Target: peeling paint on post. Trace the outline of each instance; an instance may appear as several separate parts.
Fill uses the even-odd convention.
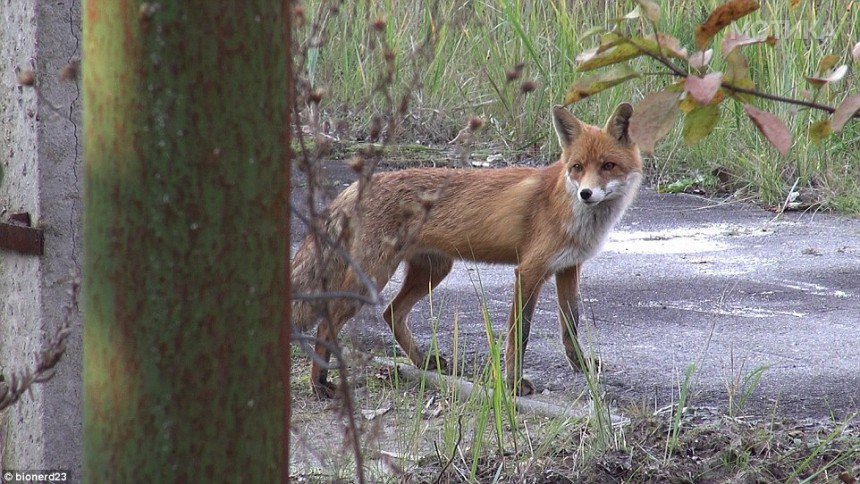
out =
[[[288,2],[214,0],[194,3],[88,0],[84,9],[85,192],[84,197],[84,478],[86,482],[201,482],[228,480],[269,483],[282,478],[285,407],[280,342],[289,249],[282,235],[287,209],[286,123],[288,46],[284,43]]]

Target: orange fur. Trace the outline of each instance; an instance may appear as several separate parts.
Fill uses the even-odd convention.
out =
[[[351,292],[367,296],[369,290],[342,254],[347,253],[381,291],[401,262],[407,263],[404,284],[383,314],[400,345],[417,366],[445,367],[443,358],[428,358],[415,342],[405,320],[411,308],[448,274],[455,259],[517,265],[514,301],[509,318],[505,361],[508,386],[522,394],[533,392],[533,385],[522,378],[522,363],[533,311],[541,286],[549,276],[556,275],[563,342],[569,362],[579,370],[584,362],[576,339],[578,279],[582,263],[597,253],[607,234],[634,197],[641,179],[642,163],[638,149],[627,137],[627,126],[633,109],[628,104],[620,105],[603,129],[582,123],[561,107],[554,108],[553,117],[562,150],[561,160],[545,168],[512,168],[492,170],[412,169],[374,175],[361,192],[354,183],[332,203],[325,229],[326,237],[343,245],[341,253],[321,242],[322,254],[308,235],[293,260],[293,282],[295,291],[305,294],[323,291]],[[310,328],[322,314],[326,321],[318,327],[316,353],[326,362],[330,356],[326,345],[334,340],[345,323],[362,305],[354,299],[336,297],[323,303],[293,302],[293,325],[302,331]],[[333,390],[324,367],[314,360],[311,373],[312,386],[319,396],[332,396]]]

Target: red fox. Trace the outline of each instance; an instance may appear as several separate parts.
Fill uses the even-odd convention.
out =
[[[436,354],[428,358],[415,341],[405,319],[413,306],[448,275],[455,259],[516,265],[513,303],[508,321],[505,360],[506,384],[520,396],[535,392],[533,384],[522,378],[522,364],[532,318],[541,286],[551,275],[555,275],[563,346],[572,368],[582,371],[584,362],[577,339],[579,278],[582,264],[598,253],[609,231],[635,197],[642,177],[642,162],[638,148],[627,133],[633,107],[626,103],[619,105],[603,128],[585,124],[561,106],[553,107],[552,116],[562,152],[558,162],[543,168],[514,167],[494,170],[414,169],[374,174],[362,188],[356,181],[331,203],[319,242],[311,234],[303,241],[292,262],[293,290],[306,295],[329,291],[330,299],[293,301],[293,329],[307,331],[324,315],[317,331],[316,357],[312,363],[311,385],[319,397],[334,397],[335,389],[326,376],[331,346],[344,324],[358,311],[369,292],[367,280],[380,292],[402,261],[406,263],[403,285],[383,313],[398,343],[415,365],[446,371],[447,362]]]

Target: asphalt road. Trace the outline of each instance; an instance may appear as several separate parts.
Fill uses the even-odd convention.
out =
[[[678,401],[679,385],[691,363],[697,366],[692,378],[690,405],[726,408],[730,400],[738,403],[747,389],[754,389],[739,413],[764,416],[774,413],[799,417],[846,417],[860,410],[860,221],[827,214],[790,212],[779,216],[747,203],[724,203],[689,195],[662,195],[643,188],[638,199],[613,233],[603,252],[583,267],[581,343],[599,355],[605,365],[601,379],[607,398],[621,406],[633,403],[655,409]],[[472,365],[486,361],[487,336],[480,308],[483,294],[497,336],[502,337],[512,294],[513,268],[460,262],[434,293],[432,314],[428,300],[418,304],[410,315],[410,325],[418,340],[429,345],[432,319],[438,321],[437,337],[444,357],[452,359],[456,313],[458,353]],[[535,398],[563,401],[580,395],[585,387],[584,377],[568,369],[559,338],[554,283],[545,285],[535,316],[524,371],[542,393]],[[363,349],[391,349],[394,339],[380,315],[382,308],[365,308],[341,335]],[[386,298],[392,297],[402,276],[398,273],[386,289]],[[750,379],[758,372],[762,377],[756,385]]]

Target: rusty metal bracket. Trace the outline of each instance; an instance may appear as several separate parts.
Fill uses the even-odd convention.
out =
[[[5,250],[9,250],[27,255],[35,255],[40,256],[44,254],[44,233],[42,229],[32,227],[31,217],[28,212],[13,214],[9,216],[8,222],[0,222],[0,249]]]

